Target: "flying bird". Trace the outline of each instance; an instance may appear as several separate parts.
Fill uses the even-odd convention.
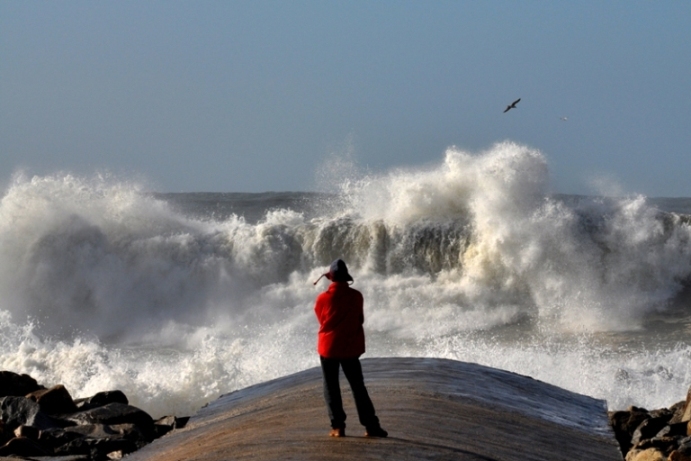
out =
[[[568,121],[568,117],[564,116],[558,118],[560,118],[560,120],[564,121]]]
[[[504,111],[504,113],[508,112],[511,109],[516,108],[516,104],[522,99],[520,98],[519,98],[509,105],[508,105]]]

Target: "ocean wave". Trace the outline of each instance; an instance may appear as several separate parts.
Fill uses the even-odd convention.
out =
[[[662,212],[643,196],[618,198],[584,197],[574,200],[550,194],[547,162],[541,152],[506,141],[476,155],[451,147],[439,164],[422,168],[346,177],[337,193],[299,195],[300,206],[288,206],[295,195],[265,197],[257,203],[243,198],[248,214],[194,204],[194,212],[184,212],[172,196],[152,193],[137,184],[106,176],[82,177],[64,174],[35,177],[16,175],[0,201],[0,310],[5,351],[1,366],[78,388],[77,395],[111,385],[131,391],[144,408],[185,410],[216,394],[314,365],[315,320],[311,310],[318,288],[311,285],[335,257],[345,258],[365,299],[368,351],[378,355],[429,355],[482,361],[491,366],[503,366],[502,353],[526,364],[531,375],[553,382],[568,374],[564,363],[550,370],[534,360],[545,353],[552,361],[569,360],[571,348],[528,349],[524,334],[547,338],[645,329],[649,318],[668,309],[672,300],[691,280],[691,229],[687,215]],[[595,362],[606,370],[601,382],[589,384],[572,377],[568,388],[605,398],[604,388],[623,376],[613,362],[601,358]],[[689,361],[684,347],[662,353],[671,373],[678,378]],[[513,339],[499,351],[488,351],[494,334]],[[631,382],[646,374],[627,361]],[[634,355],[653,367],[643,346]],[[578,359],[593,355],[593,349],[583,348]],[[174,375],[167,384],[156,383],[158,377]],[[618,403],[627,399],[609,390]]]
[[[375,297],[385,279],[390,299],[401,297],[405,304],[380,301],[381,309],[393,315],[402,307],[449,305],[461,318],[473,310],[475,318],[516,319],[526,317],[567,330],[622,330],[639,328],[646,314],[662,311],[691,275],[690,226],[680,215],[662,213],[640,196],[621,199],[592,198],[572,205],[547,194],[547,165],[540,152],[505,142],[476,156],[450,148],[440,166],[422,171],[398,171],[344,182],[338,206],[310,219],[296,210],[272,208],[255,224],[234,213],[221,220],[205,220],[180,214],[171,204],[130,184],[104,178],[79,178],[67,175],[15,179],[0,203],[0,306],[21,321],[33,320],[39,329],[58,335],[76,331],[96,334],[100,338],[136,338],[169,320],[204,326],[220,315],[241,319],[248,310],[277,311],[285,305],[256,305],[266,287],[279,283],[298,294],[301,290],[291,282],[305,283],[322,272],[332,259],[343,257],[352,268],[364,294]],[[460,331],[475,328],[471,321],[455,325]],[[308,303],[312,293],[296,302]],[[517,315],[495,315],[506,310]],[[415,284],[414,295],[405,294]],[[493,323],[480,321],[483,329]]]

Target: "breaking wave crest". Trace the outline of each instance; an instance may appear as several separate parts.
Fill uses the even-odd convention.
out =
[[[312,197],[314,214],[287,208],[269,208],[256,223],[234,213],[221,219],[183,213],[164,197],[149,193],[138,185],[106,177],[82,178],[69,175],[34,177],[16,176],[0,201],[0,325],[4,350],[16,351],[3,356],[0,366],[71,385],[84,395],[103,387],[119,387],[134,394],[134,401],[154,412],[175,411],[189,412],[218,393],[315,365],[312,303],[317,291],[311,284],[337,256],[345,259],[366,299],[368,352],[377,355],[437,355],[469,360],[485,353],[484,363],[498,366],[507,355],[514,357],[515,370],[552,382],[563,378],[565,364],[548,370],[538,363],[539,354],[516,338],[500,352],[489,346],[497,334],[513,335],[501,329],[516,327],[534,334],[581,335],[642,329],[648,317],[665,310],[691,277],[691,228],[686,217],[657,210],[644,197],[567,199],[550,194],[546,158],[538,151],[506,141],[476,155],[450,147],[440,165],[343,179],[338,194]],[[628,399],[605,389],[620,376],[609,361],[594,361],[612,372],[597,383],[570,382],[565,387],[623,403]],[[670,373],[682,380],[688,350],[669,351]],[[565,347],[554,354],[597,355],[599,350]],[[158,377],[171,376],[164,385]]]

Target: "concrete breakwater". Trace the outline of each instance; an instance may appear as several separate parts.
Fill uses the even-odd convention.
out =
[[[346,383],[342,385],[348,426],[346,438],[328,438],[329,424],[322,396],[321,369],[314,368],[227,394],[210,403],[193,416],[184,428],[175,430],[127,457],[132,461],[195,460],[382,460],[488,460],[502,461],[596,459],[600,461],[621,461],[622,455],[610,425],[604,401],[573,393],[528,377],[474,364],[442,359],[418,358],[375,358],[362,360],[365,379],[382,425],[390,432],[387,439],[364,438]]]

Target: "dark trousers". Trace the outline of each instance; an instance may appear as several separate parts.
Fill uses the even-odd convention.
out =
[[[350,385],[358,413],[360,423],[367,428],[379,428],[379,421],[365,385],[359,358],[339,359],[326,358],[320,356],[323,378],[324,396],[332,428],[345,428],[346,415],[343,408],[339,380],[339,367],[341,367]]]

